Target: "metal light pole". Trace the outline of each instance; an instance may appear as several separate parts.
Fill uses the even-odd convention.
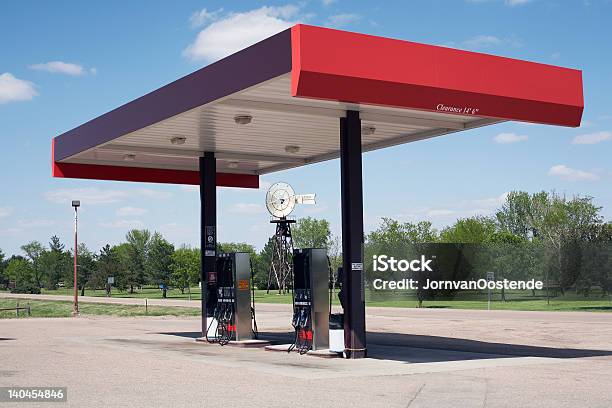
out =
[[[77,272],[78,264],[77,266],[78,250],[78,208],[80,205],[80,201],[76,200],[72,200],[72,205],[74,208],[75,213],[74,220],[74,302],[72,315],[76,317],[79,313],[78,306],[78,293],[77,276]]]

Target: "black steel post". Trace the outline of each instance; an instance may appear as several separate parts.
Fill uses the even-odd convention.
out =
[[[342,242],[344,281],[346,286],[343,290],[345,294],[344,326],[345,338],[345,351],[348,358],[361,358],[366,357],[365,299],[363,273],[363,249],[364,243],[363,210],[361,130],[361,122],[358,111],[347,111],[346,117],[340,119],[341,196],[342,220]]]
[[[201,215],[201,290],[202,336],[206,336],[208,311],[207,308],[207,290],[209,282],[216,282],[216,172],[216,161],[214,152],[205,152],[203,157],[199,157],[200,187]]]

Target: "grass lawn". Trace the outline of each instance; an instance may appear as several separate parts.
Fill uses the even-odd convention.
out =
[[[545,299],[537,299],[535,300],[510,300],[505,302],[497,301],[491,301],[491,310],[509,310],[532,311],[579,311],[602,312],[612,312],[612,302],[605,300],[591,300],[587,301],[575,300],[556,300],[552,299],[548,305]],[[487,310],[487,302],[482,300],[433,300],[423,302],[423,307],[430,308],[467,309]],[[366,302],[368,306],[393,307],[401,307],[408,308],[417,306],[416,300],[386,300],[384,301],[372,301]]]
[[[97,304],[91,303],[79,303],[79,312],[83,315],[101,315],[124,316],[200,316],[200,310],[193,308],[177,307],[155,306],[150,306],[146,310],[144,306],[126,305]],[[20,300],[19,300],[19,307],[30,306],[31,310],[31,317],[70,317],[72,312],[72,302],[64,301]],[[17,303],[17,299],[0,299],[0,309],[5,308],[15,307]],[[17,317],[15,311],[0,311],[0,319]],[[19,317],[27,317],[27,311],[19,311]]]
[[[135,298],[162,299],[162,292],[160,289],[151,287],[145,287],[130,294],[126,291],[123,292],[113,289],[111,293],[111,297],[120,298]],[[42,289],[42,294],[57,295],[65,295],[72,296],[73,294],[72,288],[62,288],[64,289],[50,290]],[[167,297],[171,299],[189,299],[189,295],[186,291],[183,295],[179,289],[172,289],[167,291]],[[85,296],[104,297],[107,295],[104,290],[97,290],[85,289]],[[200,289],[196,287],[191,289],[191,300],[200,300]]]
[[[116,298],[135,298],[162,299],[162,292],[159,288],[144,287],[131,294],[126,291],[122,292],[116,290],[112,290],[111,297]],[[270,291],[270,294],[266,294],[266,290],[255,290],[255,301],[262,303],[279,303],[290,304],[292,301],[291,294],[286,294],[278,295],[278,291]],[[187,292],[183,293],[178,289],[172,289],[167,291],[167,299],[182,299],[187,300],[190,298]],[[42,294],[51,295],[63,295],[72,296],[73,292],[70,287],[65,289],[51,290],[42,289]],[[85,296],[102,297],[106,297],[106,293],[102,290],[97,290],[85,289]],[[201,300],[201,292],[199,287],[191,288],[191,300]]]
[[[512,292],[508,291],[506,302],[502,302],[498,293],[494,294],[491,304],[491,310],[555,311],[583,311],[612,312],[612,299],[608,297],[602,297],[598,294],[586,298],[579,295],[568,293],[561,297],[552,297],[548,305],[544,293],[539,293],[535,297],[529,292]],[[426,300],[422,307],[429,308],[479,309],[483,310],[487,309],[486,294],[461,293],[451,300]],[[367,306],[412,308],[417,307],[417,300],[413,294],[386,292],[384,298],[373,297],[369,290],[366,294],[366,302]],[[275,290],[266,295],[266,290],[255,290],[255,303],[264,303],[291,304],[291,294],[278,294]],[[113,290],[112,297],[117,298],[140,298],[159,299],[162,295],[161,289],[145,287],[132,294]],[[108,305],[109,313],[92,311],[88,314],[144,315],[144,308],[139,306],[129,306],[137,309],[141,307],[142,313],[136,311],[128,311],[128,306]],[[188,299],[189,295],[177,289],[168,290],[167,297],[170,299]],[[43,290],[42,294],[61,295],[72,295],[70,288],[51,291]],[[86,290],[84,295],[89,296],[104,297],[106,293],[102,290]],[[169,313],[169,311],[155,311],[155,307],[149,307],[149,313],[154,315],[165,314],[182,315],[190,313]],[[200,291],[197,287],[192,289],[191,300],[200,300]],[[98,307],[102,309],[106,307],[101,305],[89,305],[82,303],[83,307]],[[113,308],[126,309],[125,313],[113,310]],[[339,305],[336,293],[334,299],[334,304]],[[171,307],[160,307],[160,309],[175,309]]]

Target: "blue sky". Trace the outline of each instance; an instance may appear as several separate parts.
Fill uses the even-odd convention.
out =
[[[460,217],[491,213],[500,204],[505,193],[512,190],[549,191],[593,196],[608,220],[612,218],[612,49],[608,40],[612,37],[612,1],[489,0],[360,2],[344,0],[314,0],[298,2],[208,1],[3,1],[0,10],[0,108],[0,139],[2,143],[0,166],[0,246],[6,254],[19,253],[19,246],[32,239],[47,242],[53,233],[69,243],[72,225],[70,199],[82,199],[80,238],[95,251],[104,244],[120,242],[130,227],[160,230],[172,243],[198,245],[199,199],[196,189],[167,185],[53,179],[50,175],[50,138],[197,69],[247,43],[299,22],[447,46],[583,69],[585,108],[582,127],[576,129],[514,123],[502,124],[364,154],[364,198],[366,231],[376,227],[381,216],[408,221],[427,219],[440,228]],[[317,193],[318,206],[298,208],[294,215],[329,218],[336,234],[340,233],[339,164],[336,160],[264,176],[260,191],[219,188],[219,240],[247,242],[261,247],[273,230],[263,204],[266,186],[275,181],[289,181],[299,193]]]

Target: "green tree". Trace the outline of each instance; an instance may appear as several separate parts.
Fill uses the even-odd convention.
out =
[[[591,197],[583,197],[577,196],[568,201],[565,196],[560,196],[554,193],[547,195],[547,202],[542,204],[540,210],[541,214],[536,219],[536,226],[539,236],[543,240],[550,250],[550,261],[545,278],[548,292],[552,283],[556,284],[562,292],[577,281],[580,266],[581,255],[578,242],[588,236],[589,232],[593,225],[601,224],[602,220],[599,214],[600,208],[593,205]]]
[[[37,284],[33,267],[31,262],[22,257],[13,257],[8,263],[5,273],[10,281],[14,282],[14,287],[12,291],[16,293],[31,293],[36,294],[40,293],[40,288]]]
[[[8,283],[8,279],[5,274],[6,266],[5,256],[4,252],[0,249],[0,287],[6,287]]]
[[[337,275],[338,268],[342,266],[343,261],[341,247],[341,242],[339,237],[335,235],[332,235],[328,245],[328,255],[330,260],[330,264],[332,269],[332,288],[335,289],[336,288],[338,276]]]
[[[120,269],[119,259],[117,254],[109,244],[107,244],[102,248],[98,254],[94,271],[89,281],[89,286],[94,289],[106,287],[108,281],[108,277],[113,277],[117,280],[119,279]]]
[[[533,226],[531,222],[532,202],[530,195],[526,192],[518,191],[511,191],[506,197],[506,199],[500,210],[496,212],[495,216],[501,229],[509,232],[513,235],[519,236],[526,239],[533,235]]]
[[[322,219],[317,219],[310,217],[306,217],[304,218],[300,218],[292,229],[292,236],[295,249],[296,248],[328,248],[331,242],[331,233],[329,221]]]
[[[55,289],[61,281],[70,275],[71,265],[71,257],[69,252],[65,251],[65,247],[61,242],[57,236],[52,236],[49,245],[49,250],[42,253],[41,256],[40,263],[42,267],[46,272],[44,286],[49,289]]]
[[[128,243],[123,243],[110,248],[116,259],[118,264],[118,268],[115,277],[115,287],[121,291],[124,291],[128,289],[133,289],[133,285],[135,284],[134,277],[135,276],[131,271],[132,261],[130,257],[130,248]]]
[[[379,227],[367,235],[365,242],[364,271],[366,279],[370,283],[374,278],[397,279],[405,278],[405,276],[394,276],[392,271],[383,272],[379,271],[375,274],[373,269],[373,255],[385,255],[395,257],[396,259],[415,258],[421,255],[428,254],[429,246],[439,240],[438,232],[432,226],[430,222],[423,221],[416,223],[407,222],[403,223],[393,219],[387,218],[383,218]],[[420,307],[424,298],[424,293],[419,287],[417,294]],[[424,276],[415,275],[414,278],[421,282],[425,281]]]
[[[158,233],[154,233],[148,245],[147,261],[146,265],[149,277],[156,285],[160,285],[162,290],[162,297],[167,298],[167,288],[171,281],[172,271],[171,266],[173,261],[172,257],[174,252],[174,246],[166,240]]]
[[[599,213],[601,209],[593,204],[591,197],[576,196],[570,199],[552,192],[548,193],[543,191],[531,195],[525,192],[513,192],[509,194],[503,207],[495,214],[501,229],[544,244],[541,253],[543,254],[542,269],[548,299],[550,295],[550,287],[557,288],[562,292],[574,284],[581,286],[583,291],[589,290],[593,280],[583,275],[594,269],[584,255],[584,242],[590,240],[595,229],[602,225],[603,220]]]
[[[81,292],[81,296],[85,296],[85,287],[88,286],[89,280],[95,271],[96,267],[96,257],[94,253],[93,254],[83,242],[78,245],[77,272],[77,287]],[[65,280],[72,282],[74,278],[72,269],[70,276],[72,278]]]
[[[494,220],[490,218],[481,216],[476,216],[457,220],[455,224],[442,230],[440,237],[442,242],[453,243],[468,243],[472,244],[488,242],[492,240],[496,232],[496,224]]]
[[[256,254],[254,246],[246,243],[227,242],[223,243],[218,243],[218,250],[223,253],[244,252],[248,253],[252,255]]]
[[[41,262],[41,257],[44,253],[46,251],[44,247],[40,242],[36,241],[32,241],[20,247],[24,253],[31,264],[31,268],[35,285],[41,288],[46,277],[46,271],[44,267]]]
[[[267,288],[268,280],[268,276],[270,271],[275,238],[274,237],[270,237],[258,255],[258,262],[254,266],[255,270],[254,275],[255,286],[260,289]],[[276,283],[272,280],[271,284],[273,285]]]
[[[126,238],[127,244],[126,248],[127,252],[127,258],[121,259],[127,264],[126,277],[127,285],[130,289],[130,293],[134,293],[135,287],[140,287],[146,282],[147,262],[149,247],[151,240],[151,233],[147,230],[132,230],[127,233]]]
[[[186,246],[182,246],[173,252],[171,268],[172,274],[172,280],[173,284],[180,288],[182,294],[187,289],[189,296],[190,301],[191,299],[191,287],[196,285],[200,279],[200,250],[198,249],[190,248]]]

